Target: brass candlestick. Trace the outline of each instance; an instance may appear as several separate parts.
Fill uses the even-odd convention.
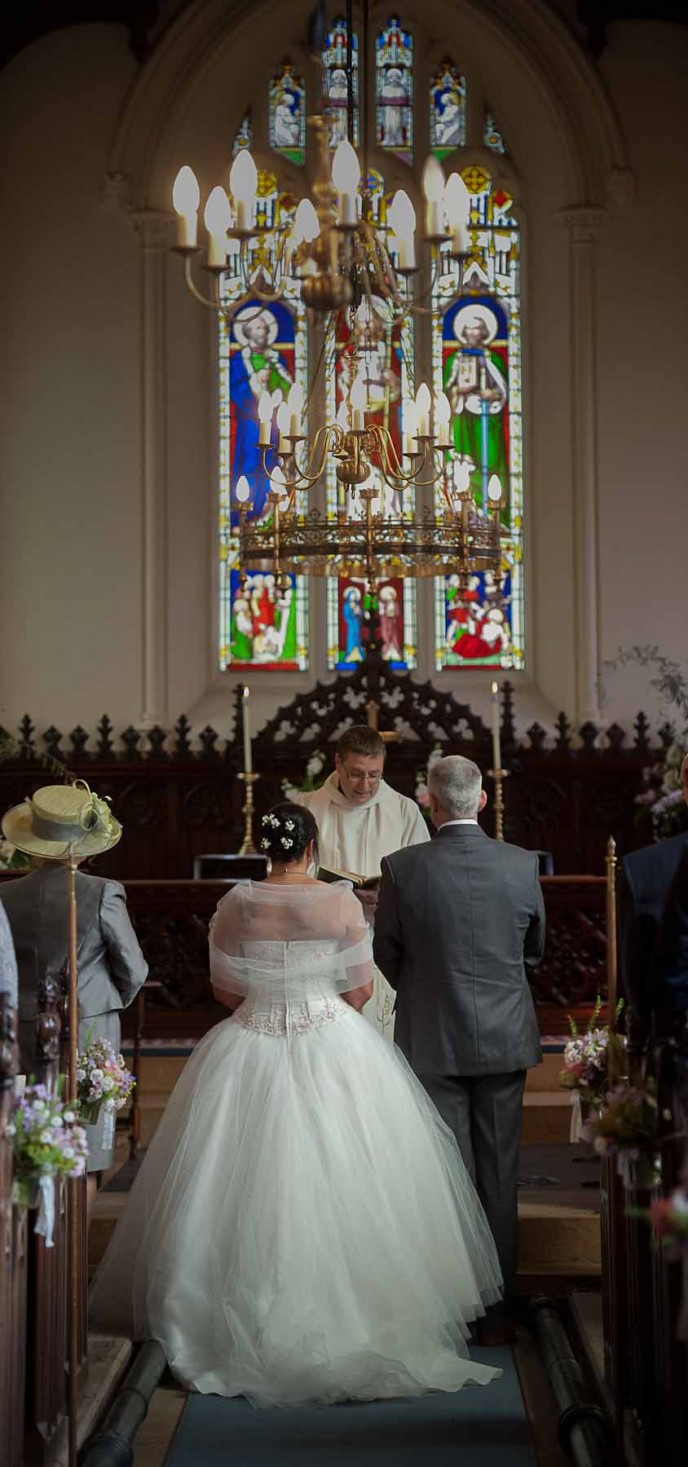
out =
[[[500,841],[504,841],[504,813],[503,782],[509,775],[509,771],[501,768],[488,770],[487,772],[494,782],[495,838]]]
[[[258,854],[253,838],[253,823],[254,801],[253,786],[260,776],[253,772],[240,772],[238,778],[245,783],[245,802],[242,809],[244,817],[244,838],[239,851],[239,855],[249,855]]]

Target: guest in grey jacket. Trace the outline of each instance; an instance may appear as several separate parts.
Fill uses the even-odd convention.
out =
[[[38,867],[29,874],[0,886],[0,898],[11,927],[19,972],[18,1033],[22,1071],[28,1075],[35,1071],[35,1027],[38,984],[48,970],[58,973],[67,966],[68,874],[64,862],[71,843],[81,861],[112,847],[122,831],[103,801],[76,786],[51,786],[40,790],[5,816],[2,827],[7,839],[31,856]],[[83,1049],[94,1038],[107,1038],[118,1052],[120,1048],[120,1011],[133,1001],[148,971],[127,911],[124,888],[117,882],[76,871],[79,1047]],[[103,1112],[96,1124],[87,1128],[89,1148],[88,1172],[104,1171],[112,1162],[113,1149],[103,1147]]]
[[[458,755],[435,760],[428,774],[431,817],[439,835],[429,844],[411,847],[384,858],[374,940],[374,959],[397,994],[395,1040],[454,1134],[483,1205],[498,1248],[507,1301],[516,1281],[517,1175],[525,1070],[541,1061],[538,1025],[528,980],[528,968],[541,960],[544,944],[545,917],[536,854],[486,837],[477,821],[486,801],[478,765]],[[498,1343],[513,1333],[507,1320],[492,1315],[484,1322],[484,1342]]]

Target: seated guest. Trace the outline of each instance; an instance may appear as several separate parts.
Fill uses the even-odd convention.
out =
[[[673,882],[684,854],[688,848],[688,831],[628,854],[622,861],[619,894],[619,966],[624,995],[639,1035],[648,1036],[654,1002],[652,989],[655,962],[662,920]],[[688,755],[683,761],[681,776],[683,798],[688,804]]]
[[[71,848],[79,862],[102,853],[116,844],[123,831],[107,805],[80,782],[73,786],[46,786],[6,813],[1,826],[6,839],[33,858],[36,869],[15,881],[2,884],[0,899],[12,931],[19,973],[19,1039],[21,1068],[27,1076],[35,1072],[35,1030],[38,984],[48,969],[58,971],[66,967],[68,950],[68,873],[65,865]],[[98,1037],[109,1041],[117,1052],[120,1046],[120,1011],[134,1000],[148,970],[127,912],[124,888],[117,882],[76,871],[79,1049]],[[112,1165],[113,1147],[103,1145],[104,1112],[95,1125],[86,1128],[89,1148],[89,1198],[95,1191],[95,1175]]]
[[[688,1013],[688,840],[684,847],[683,854],[667,900],[653,971],[653,1004],[658,1032],[672,1032],[680,1018]]]

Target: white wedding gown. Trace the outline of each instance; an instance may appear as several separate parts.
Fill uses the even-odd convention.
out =
[[[370,978],[370,942],[359,905],[346,883],[283,887],[249,883],[225,896],[216,915],[210,950],[214,985],[247,994],[239,1009],[198,1043],[172,1095],[95,1282],[91,1310],[97,1323],[160,1341],[174,1375],[192,1389],[277,1405],[411,1395],[489,1382],[500,1372],[469,1359],[466,1343],[469,1325],[500,1292],[499,1267],[491,1233],[452,1136],[402,1056],[338,995]]]

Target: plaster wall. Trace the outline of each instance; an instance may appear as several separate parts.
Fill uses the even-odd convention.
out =
[[[3,406],[0,562],[0,723],[9,728],[28,710],[40,727],[92,727],[105,709],[119,728],[140,719],[143,702],[144,579],[142,513],[141,246],[126,216],[103,211],[100,193],[120,112],[137,72],[122,28],[94,25],[58,32],[27,48],[0,75],[0,191],[6,227],[0,236],[0,296],[5,337],[0,373]],[[597,349],[600,572],[599,641],[603,657],[634,641],[656,641],[668,655],[683,655],[676,596],[686,529],[685,294],[681,289],[688,191],[681,155],[688,105],[682,93],[688,34],[680,27],[639,23],[614,26],[600,68],[621,120],[637,179],[637,199],[623,212],[610,214],[597,239]],[[517,692],[520,722],[548,721],[560,707],[573,712],[575,676],[569,241],[560,211],[592,200],[576,175],[557,103],[532,59],[515,52],[490,17],[491,7],[424,7],[429,39],[456,34],[488,88],[518,169],[525,213],[524,341],[527,388],[529,670]],[[209,720],[226,733],[233,676],[218,677],[213,668],[213,556],[215,425],[212,324],[184,292],[177,257],[164,259],[164,509],[159,528],[168,718],[185,712],[197,727]],[[208,186],[224,173],[228,140],[262,75],[267,7],[257,7],[236,33],[209,47],[146,163],[148,192],[131,200],[138,207],[166,209],[175,169],[188,157]],[[324,671],[324,628],[315,612],[310,675],[251,678],[258,723]],[[648,702],[646,673],[630,672],[609,681],[610,714],[627,723]],[[278,60],[303,32],[306,6],[270,6],[271,50]],[[447,673],[439,680],[480,711],[486,709],[490,675]],[[647,343],[657,339],[659,321],[676,329],[661,332],[661,357],[649,387]],[[432,672],[427,646],[419,676]]]

